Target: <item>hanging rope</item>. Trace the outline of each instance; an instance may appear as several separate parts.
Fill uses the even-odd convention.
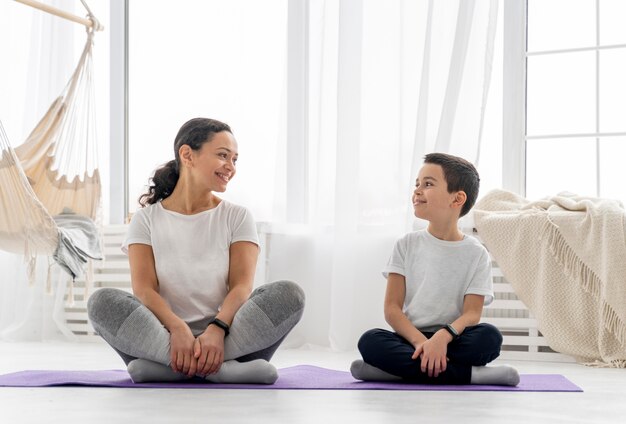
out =
[[[104,28],[93,14],[85,1],[81,0],[81,2],[87,11],[88,13],[88,19],[82,18],[62,10],[39,2],[34,0],[15,0],[15,1],[45,12],[83,25],[93,31],[102,31]]]

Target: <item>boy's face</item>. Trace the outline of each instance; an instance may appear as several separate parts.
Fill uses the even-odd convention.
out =
[[[419,172],[412,198],[415,216],[429,221],[444,219],[451,217],[455,214],[458,219],[459,209],[452,207],[455,201],[456,193],[448,193],[447,183],[445,179],[442,167],[440,165],[425,163]]]

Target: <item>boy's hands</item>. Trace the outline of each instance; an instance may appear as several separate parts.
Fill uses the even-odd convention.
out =
[[[444,372],[447,367],[447,346],[451,336],[445,332],[438,331],[429,339],[417,345],[415,351],[412,356],[413,360],[421,359],[421,371],[431,377],[438,377],[440,373]]]

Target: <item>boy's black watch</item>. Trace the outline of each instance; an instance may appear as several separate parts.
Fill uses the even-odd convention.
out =
[[[459,334],[454,327],[450,324],[446,324],[443,328],[450,333],[451,336],[452,334],[453,340],[456,340],[459,336]]]

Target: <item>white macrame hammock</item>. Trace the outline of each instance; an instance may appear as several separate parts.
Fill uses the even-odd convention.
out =
[[[101,192],[100,176],[98,170],[92,76],[92,53],[94,30],[100,27],[94,24],[87,32],[87,40],[78,64],[62,93],[52,104],[23,144],[13,150],[0,121],[0,249],[10,252],[23,255],[28,264],[29,280],[33,283],[36,255],[55,255],[64,234],[53,217],[71,210],[77,216],[87,217],[96,222],[98,217]]]

